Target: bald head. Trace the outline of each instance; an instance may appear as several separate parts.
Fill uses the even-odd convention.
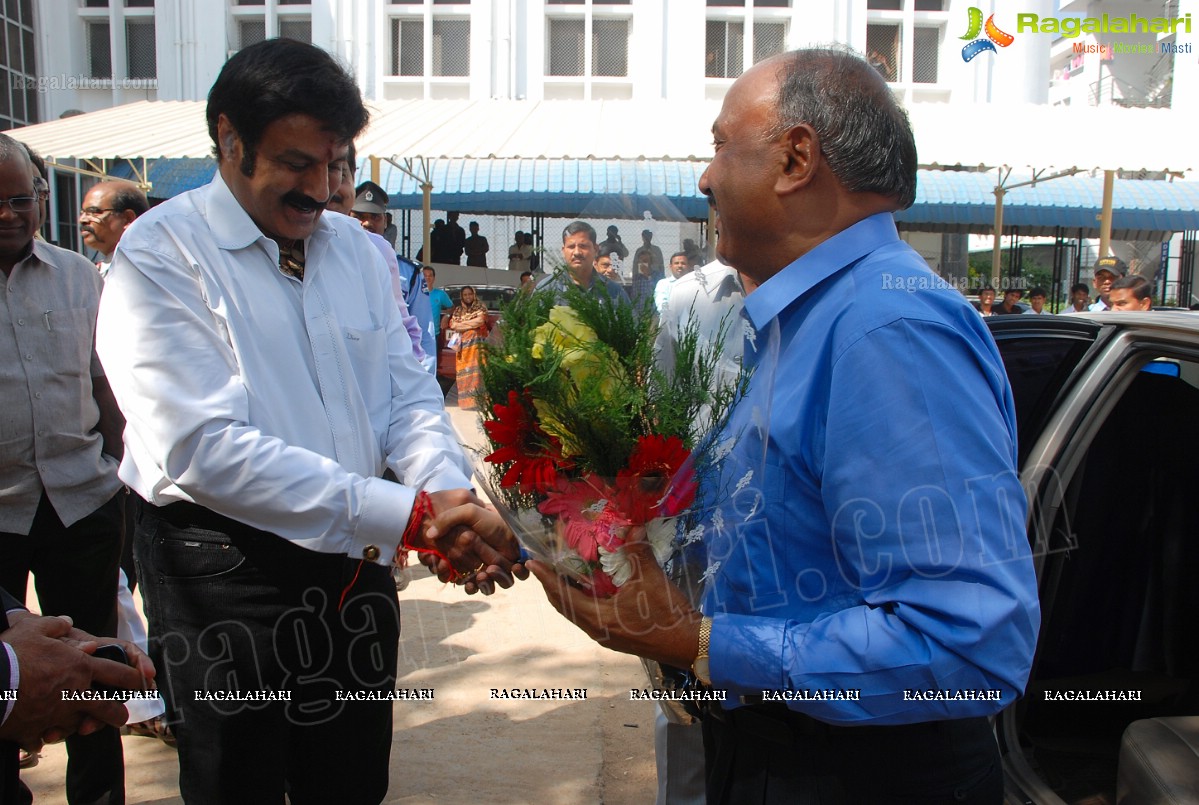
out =
[[[906,114],[878,72],[859,56],[849,51],[832,48],[813,48],[786,52],[762,63],[758,67],[778,69],[777,122],[770,136],[776,136],[801,123],[808,123],[817,135],[824,160],[843,186],[851,192],[870,192],[893,198],[899,210],[909,208],[915,199],[917,159],[914,137]]]

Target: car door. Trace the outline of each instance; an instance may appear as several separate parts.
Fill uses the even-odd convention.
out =
[[[1120,735],[1131,720],[1196,711],[1199,670],[1199,598],[1191,581],[1199,571],[1199,554],[1193,534],[1199,534],[1199,509],[1189,501],[1199,480],[1199,462],[1182,433],[1199,419],[1199,329],[1190,315],[1154,314],[1143,316],[1066,317],[1048,321],[998,320],[991,325],[1012,382],[1017,407],[1021,477],[1030,501],[1028,532],[1038,571],[1043,625],[1026,698],[1003,713],[997,725],[1011,802],[1054,803],[1115,800]],[[1137,692],[1136,700],[1078,700],[1096,691]]]

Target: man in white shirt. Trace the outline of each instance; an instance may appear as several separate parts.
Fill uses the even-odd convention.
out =
[[[660,311],[660,329],[655,345],[658,366],[668,373],[673,371],[679,344],[689,327],[696,327],[700,345],[720,343],[721,355],[713,385],[722,385],[733,381],[740,373],[744,340],[744,322],[740,315],[744,305],[745,289],[742,279],[732,267],[714,261],[677,277],[668,288],[666,301]],[[688,724],[669,719],[662,708],[658,706],[655,724],[655,748],[658,788],[655,805],[702,805],[706,802],[703,738],[699,722]],[[671,258],[672,273],[678,256],[681,252]]]
[[[680,251],[673,254],[670,259],[668,276],[658,281],[654,291],[654,301],[655,309],[660,315],[663,311],[671,294],[671,289],[675,282],[691,271],[692,267],[685,252]]]
[[[427,539],[428,514],[477,499],[469,490],[469,469],[442,405],[439,387],[414,358],[380,254],[351,219],[320,213],[340,182],[349,144],[369,119],[352,78],[325,50],[291,40],[273,39],[241,50],[226,63],[209,94],[207,118],[219,165],[212,183],[156,207],[130,227],[117,251],[101,306],[98,343],[127,422],[121,477],[146,502],[134,536],[162,690],[178,739],[181,793],[187,802],[282,802],[285,794],[292,803],[378,803],[387,791],[392,705],[383,696],[395,687],[399,613],[390,567],[400,543],[435,554],[439,574],[490,591],[494,579],[508,585],[518,549],[509,541],[496,550],[467,530]]]
[[[97,265],[102,277],[106,276],[112,255],[125,231],[134,220],[150,208],[144,192],[133,183],[121,179],[97,183],[84,196],[78,220],[82,240],[85,246],[96,251],[99,258]]]
[[[1100,257],[1095,264],[1093,271],[1093,286],[1098,295],[1097,300],[1087,308],[1092,312],[1103,312],[1111,309],[1110,298],[1110,293],[1113,283],[1117,280],[1127,275],[1128,270],[1126,264],[1118,258],[1113,256]]]

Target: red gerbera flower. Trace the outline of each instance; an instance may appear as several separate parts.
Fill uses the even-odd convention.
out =
[[[484,422],[484,426],[492,442],[501,446],[484,460],[498,464],[513,462],[500,481],[504,488],[519,484],[521,494],[544,493],[552,489],[557,479],[559,470],[571,468],[572,463],[563,459],[559,441],[542,430],[530,412],[531,406],[525,404],[518,392],[510,391],[507,406],[497,403],[492,407],[497,419]]]
[[[576,481],[561,481],[537,507],[543,515],[557,518],[561,524],[563,537],[567,543],[586,562],[597,562],[599,547],[611,551],[623,544],[628,524],[613,504],[615,491],[596,476],[590,475]]]
[[[688,508],[694,500],[696,488],[693,471],[687,463],[691,455],[677,436],[668,437],[655,434],[639,438],[626,468],[617,474],[620,505],[632,523],[642,524],[656,517],[667,517],[676,515]]]

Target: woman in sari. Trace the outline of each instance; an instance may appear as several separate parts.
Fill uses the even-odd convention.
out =
[[[481,384],[480,371],[481,349],[488,332],[488,312],[486,306],[478,300],[475,288],[466,285],[462,290],[459,304],[451,310],[449,328],[460,337],[456,361],[458,400],[459,408],[469,410],[476,408],[475,397]]]

